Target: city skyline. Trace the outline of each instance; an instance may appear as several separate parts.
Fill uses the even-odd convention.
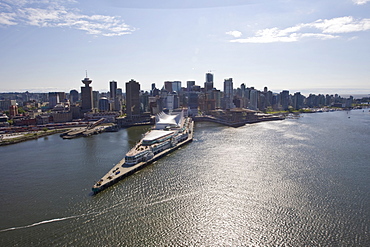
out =
[[[163,85],[164,81],[181,81],[184,88],[186,81],[195,81],[196,85],[204,86],[206,72],[211,71],[214,75],[214,87],[222,90],[224,80],[232,77],[235,89],[243,83],[261,90],[266,86],[275,93],[286,89],[292,92],[334,94],[368,94],[370,90],[370,46],[370,0],[312,1],[308,3],[287,1],[266,1],[262,2],[235,0],[226,2],[220,1],[187,1],[179,3],[164,1],[157,3],[141,0],[134,3],[119,3],[115,1],[41,1],[7,1],[0,3],[0,35],[4,38],[0,41],[1,57],[0,92],[41,92],[79,90],[86,69],[94,91],[109,91],[109,82],[115,80],[120,88],[124,88],[125,83],[133,79],[139,82],[144,90],[149,90],[152,83]]]

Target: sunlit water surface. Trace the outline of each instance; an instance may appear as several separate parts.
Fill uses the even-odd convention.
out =
[[[108,189],[94,196],[90,193],[92,185],[113,166],[146,131],[147,127],[123,129],[116,133],[105,133],[87,138],[64,140],[57,135],[9,146],[0,147],[1,161],[0,195],[1,199],[0,246],[224,246],[370,246],[370,206],[370,111],[357,111],[307,114],[298,119],[253,124],[238,128],[231,128],[209,123],[196,123],[194,141]]]

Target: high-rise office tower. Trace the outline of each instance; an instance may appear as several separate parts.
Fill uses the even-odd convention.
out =
[[[249,93],[249,104],[248,108],[252,110],[257,110],[258,100],[258,91],[252,87],[251,86]]]
[[[127,117],[131,118],[134,116],[139,116],[140,114],[140,84],[134,80],[132,78],[130,81],[126,83],[126,109]]]
[[[115,81],[110,81],[110,98],[111,100],[115,100],[116,96],[117,86],[117,82]]]
[[[206,73],[206,82],[213,82],[214,80],[214,75],[211,73]]]
[[[93,107],[93,106],[92,87],[88,86],[93,82],[87,76],[82,82],[84,83],[85,87],[81,87],[81,95],[82,105],[81,109],[83,113],[91,111]]]
[[[281,101],[281,105],[283,110],[288,110],[289,100],[289,92],[288,90],[284,90],[280,93]]]
[[[58,104],[62,102],[65,102],[66,96],[65,92],[49,92],[49,108],[52,108]]]
[[[117,88],[116,92],[116,96],[118,99],[118,100],[122,101],[123,99],[123,95],[122,88]]]
[[[173,92],[175,92],[180,93],[181,89],[181,81],[174,81],[172,82],[172,86]]]
[[[209,91],[213,89],[213,84],[214,80],[213,78],[213,74],[209,73],[206,73],[206,80],[204,84],[205,91]]]
[[[98,91],[92,91],[92,101],[93,103],[92,108],[98,108],[98,104],[100,97],[100,92]]]
[[[74,90],[70,90],[70,100],[71,104],[75,104],[79,99],[79,95],[78,91],[73,89]]]
[[[59,103],[60,103],[59,95],[58,92],[49,92],[49,108],[53,108],[54,107]]]
[[[172,86],[172,81],[165,81],[164,84],[164,89],[168,92],[172,92],[173,91]]]
[[[99,111],[108,111],[110,110],[109,106],[109,102],[107,98],[105,97],[101,97],[99,100],[98,107]]]
[[[229,109],[234,108],[233,101],[233,83],[232,78],[229,78],[224,80],[224,109]]]
[[[246,90],[246,85],[243,83],[242,83],[240,88],[241,90],[241,97],[244,98],[245,98]]]
[[[172,93],[170,92],[175,92],[179,93],[181,90],[181,81],[165,81],[164,84],[164,88],[165,88],[167,92]]]
[[[193,86],[195,85],[195,81],[187,81],[187,91],[191,91]]]

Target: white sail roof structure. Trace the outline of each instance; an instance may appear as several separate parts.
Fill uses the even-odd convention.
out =
[[[156,124],[155,129],[164,129],[167,127],[173,128],[180,127],[182,122],[183,116],[183,111],[176,115],[169,115],[162,112],[156,115]]]

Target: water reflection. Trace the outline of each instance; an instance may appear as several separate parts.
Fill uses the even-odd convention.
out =
[[[0,192],[6,203],[1,205],[1,229],[25,226],[45,222],[29,227],[1,232],[1,244],[5,246],[34,244],[59,246],[72,245],[97,245],[108,243],[113,246],[274,246],[278,245],[297,246],[303,245],[314,246],[365,246],[369,244],[368,225],[370,218],[370,191],[367,143],[370,133],[367,123],[369,117],[352,110],[350,122],[341,112],[306,115],[298,119],[249,125],[239,128],[231,128],[209,123],[197,123],[194,141],[117,184],[93,197],[88,195],[93,182],[108,171],[140,137],[147,129],[139,126],[114,133],[106,133],[88,138],[83,138],[66,141],[57,136],[52,136],[48,139],[19,144],[24,152],[16,157],[17,147],[8,148],[3,158],[7,163],[22,164],[21,172],[15,172],[11,166],[2,164],[2,178],[0,186],[7,189]],[[332,124],[335,119],[336,124],[334,133]],[[29,183],[29,177],[36,179]],[[27,163],[22,162],[28,156]]]

